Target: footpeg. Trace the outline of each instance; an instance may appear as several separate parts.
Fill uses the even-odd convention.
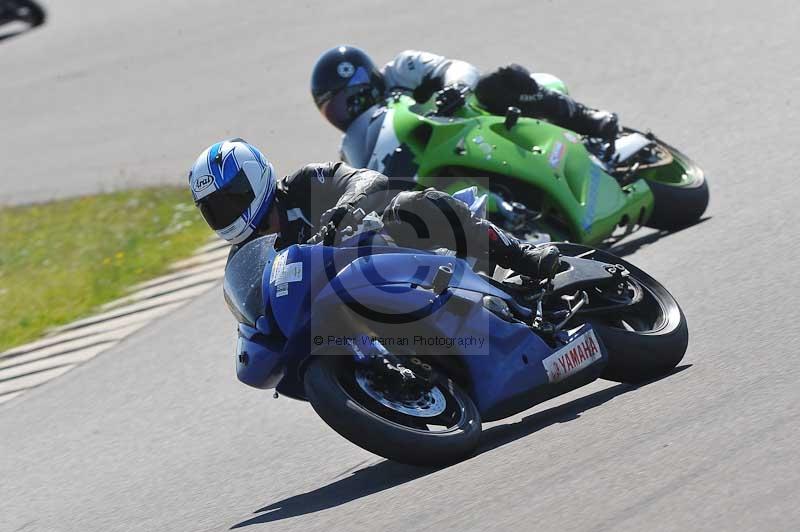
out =
[[[569,321],[583,306],[589,302],[589,295],[584,291],[582,290],[571,296],[568,295],[564,295],[560,298],[567,303],[569,309],[566,316],[560,323],[555,326],[554,331],[557,332],[561,330]]]

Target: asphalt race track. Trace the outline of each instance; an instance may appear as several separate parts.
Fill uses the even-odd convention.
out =
[[[512,530],[797,530],[800,526],[800,414],[798,236],[800,198],[796,152],[800,134],[799,78],[800,10],[790,1],[556,2],[427,3],[369,2],[202,2],[195,0],[117,2],[45,2],[50,19],[43,28],[0,42],[0,203],[16,203],[155,182],[181,183],[195,154],[220,137],[239,135],[262,147],[284,173],[305,162],[335,157],[339,135],[318,116],[307,92],[308,72],[320,50],[344,40],[364,46],[382,62],[403,48],[422,48],[473,61],[483,69],[511,60],[563,76],[578,100],[617,111],[626,125],[649,128],[694,157],[710,175],[712,200],[705,222],[674,234],[638,233],[621,252],[670,288],[688,316],[692,340],[681,371],[639,389],[602,381],[485,429],[481,452],[466,462],[434,472],[387,462],[355,447],[328,429],[307,405],[244,387],[234,375],[234,321],[225,309],[219,287],[68,374],[0,407],[0,531],[195,531],[231,529],[297,531]]]

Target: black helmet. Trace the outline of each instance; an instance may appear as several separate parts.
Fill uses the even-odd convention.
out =
[[[345,131],[352,121],[378,101],[385,89],[382,76],[368,55],[360,49],[352,46],[343,45],[331,49],[322,54],[314,66],[311,79],[311,92],[318,109],[338,129]]]

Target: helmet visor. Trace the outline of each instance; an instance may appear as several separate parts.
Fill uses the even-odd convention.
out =
[[[255,197],[252,187],[244,169],[240,169],[229,184],[223,188],[212,193],[196,202],[205,220],[212,229],[219,230],[229,226],[249,208]]]
[[[354,119],[369,108],[374,104],[373,87],[368,84],[358,84],[341,89],[319,106],[322,113],[328,121],[341,130],[345,130]]]

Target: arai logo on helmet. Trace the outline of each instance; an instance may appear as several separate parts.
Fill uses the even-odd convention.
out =
[[[214,180],[213,176],[209,175],[203,175],[195,179],[192,184],[192,188],[194,192],[200,192],[204,190],[213,184]]]
[[[338,64],[337,68],[337,72],[339,76],[346,79],[352,77],[355,72],[355,68],[352,63],[345,61]]]

